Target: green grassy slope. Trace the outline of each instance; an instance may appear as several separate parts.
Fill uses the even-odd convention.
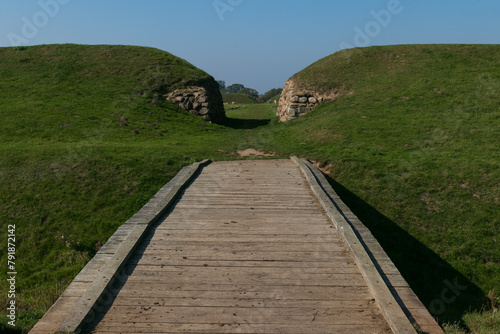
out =
[[[160,50],[122,46],[109,46],[50,45],[25,48],[0,48],[0,88],[3,94],[0,104],[2,120],[0,138],[3,142],[16,142],[26,139],[28,133],[35,138],[48,138],[52,141],[63,140],[70,135],[75,139],[89,138],[87,131],[96,130],[96,122],[86,122],[93,117],[107,123],[98,126],[111,125],[114,121],[109,113],[123,109],[124,114],[129,104],[129,98],[135,98],[142,94],[170,91],[182,87],[190,82],[197,82],[208,79],[209,75],[181,59]],[[62,124],[55,121],[59,119],[73,126],[67,126],[64,131],[59,131]],[[83,112],[86,117],[79,117]]]
[[[480,333],[479,327],[500,330],[499,312],[477,317],[466,312],[478,308],[491,309],[500,287],[499,208],[500,153],[498,148],[500,108],[500,46],[410,46],[378,47],[343,51],[321,60],[294,76],[295,81],[326,91],[336,90],[344,95],[303,117],[287,123],[280,123],[275,119],[270,105],[253,105],[227,113],[228,119],[224,125],[210,124],[183,111],[169,102],[151,103],[152,92],[180,88],[187,81],[206,80],[208,74],[163,51],[138,47],[60,45],[0,49],[0,204],[0,220],[5,234],[8,224],[16,224],[18,328],[29,329],[112,233],[144,204],[184,165],[206,158],[218,160],[238,159],[235,149],[253,148],[277,152],[276,159],[293,154],[314,160],[330,172],[332,185],[379,240],[423,302],[442,323],[460,321],[473,332]],[[466,288],[455,294],[448,288],[456,282]],[[0,271],[1,291],[6,285],[6,271]],[[6,311],[6,293],[0,296],[0,308]],[[0,239],[2,248],[6,249],[6,239]],[[0,332],[6,319],[0,317]]]
[[[152,197],[182,166],[204,158],[229,159],[225,152],[234,152],[243,139],[236,129],[210,124],[185,112],[170,102],[161,101],[154,107],[151,102],[153,92],[171,90],[209,78],[208,74],[172,55],[156,49],[120,46],[47,45],[23,48],[0,48],[0,153],[0,218],[2,229],[6,236],[8,224],[16,224],[17,313],[19,317],[18,328],[28,328],[48,309],[65,287],[114,231]],[[1,270],[1,291],[6,291],[6,270]],[[0,306],[3,311],[7,308],[7,294],[1,293]],[[1,248],[7,250],[7,238],[1,238]]]
[[[382,243],[426,306],[442,321],[459,321],[463,313],[478,307],[490,308],[497,300],[500,287],[500,204],[500,148],[500,46],[423,45],[419,46],[399,46],[346,50],[322,59],[293,77],[301,86],[342,93],[342,98],[324,105],[304,117],[284,124],[277,124],[261,131],[254,144],[277,152],[307,157],[319,162],[331,173],[332,183]],[[467,288],[454,295],[447,284],[456,281]]]
[[[240,104],[251,104],[256,103],[250,97],[244,94],[234,93],[222,93],[222,95],[224,103],[232,103],[234,102]]]

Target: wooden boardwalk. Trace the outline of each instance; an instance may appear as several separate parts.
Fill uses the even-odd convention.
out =
[[[114,284],[113,294],[107,297],[106,305],[85,329],[94,333],[393,333],[395,329],[376,297],[351,249],[321,205],[300,169],[290,160],[269,160],[263,161],[214,162],[204,167],[171,208],[160,220],[146,230],[137,248],[124,264],[120,275]],[[434,323],[428,323],[429,332],[438,333],[440,328]],[[410,324],[404,333],[415,333]],[[415,314],[427,312],[419,309]]]

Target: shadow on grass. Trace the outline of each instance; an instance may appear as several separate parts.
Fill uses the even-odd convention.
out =
[[[18,328],[11,327],[3,324],[0,324],[0,333],[7,334],[18,334],[27,333],[27,331],[23,331],[22,329]]]
[[[448,263],[431,250],[400,227],[394,222],[382,214],[339,183],[326,175],[325,176],[330,184],[342,200],[373,234],[408,283],[431,314],[437,319],[440,324],[449,323],[460,323],[463,327],[462,316],[467,312],[478,309],[488,300],[482,290],[456,270]]]
[[[230,118],[226,118],[226,119],[222,124],[222,125],[235,129],[254,129],[259,127],[268,125],[271,121],[270,119],[244,119]]]

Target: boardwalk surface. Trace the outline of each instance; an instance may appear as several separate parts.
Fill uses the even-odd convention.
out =
[[[206,167],[187,189],[166,217],[150,230],[138,250],[126,266],[131,275],[122,279],[123,286],[106,313],[93,329],[93,333],[353,333],[390,333],[390,329],[373,298],[351,254],[335,228],[318,203],[296,165],[289,160],[216,162]]]

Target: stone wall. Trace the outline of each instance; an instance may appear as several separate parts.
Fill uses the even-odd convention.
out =
[[[336,97],[331,95],[323,95],[316,92],[299,87],[294,81],[290,79],[285,84],[279,103],[277,115],[280,119],[280,121],[287,121],[311,112],[315,107],[324,102],[333,100]]]
[[[198,116],[210,122],[217,123],[223,122],[225,118],[225,113],[222,96],[219,90],[218,84],[214,81],[213,83],[210,82],[189,86],[183,89],[179,89],[164,95],[166,99],[175,103],[183,109],[196,116]]]

